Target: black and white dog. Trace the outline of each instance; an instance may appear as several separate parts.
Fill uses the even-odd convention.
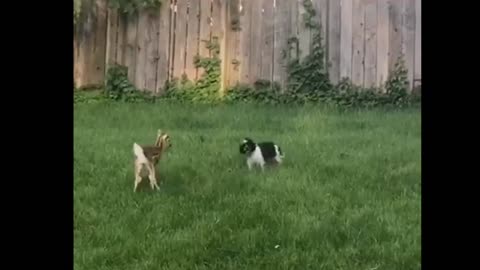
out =
[[[240,146],[240,153],[247,155],[247,165],[249,170],[251,170],[253,165],[259,165],[263,171],[264,169],[264,165],[268,162],[277,162],[278,164],[282,163],[284,156],[280,147],[273,142],[269,142],[255,143],[251,138],[245,138]]]

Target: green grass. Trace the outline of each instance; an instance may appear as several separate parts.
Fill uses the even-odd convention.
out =
[[[215,107],[165,104],[97,104],[75,104],[74,135],[74,266],[76,270],[210,269],[325,269],[366,270],[370,269],[399,270],[420,269],[420,183],[421,179],[420,138],[420,111],[416,109],[389,112],[380,110],[343,112],[316,108],[291,108],[259,107],[251,105],[219,106]],[[159,165],[161,191],[151,191],[145,179],[138,193],[133,193],[133,141],[144,145],[153,142],[158,128],[168,131],[172,139],[173,147]],[[273,140],[280,144],[286,155],[285,163],[278,168],[249,172],[244,158],[238,152],[239,143],[247,135],[258,141]]]

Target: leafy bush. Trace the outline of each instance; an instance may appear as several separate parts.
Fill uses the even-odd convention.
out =
[[[124,66],[118,65],[114,65],[108,69],[106,77],[105,86],[105,97],[111,100],[120,101],[131,102],[148,101],[152,101],[156,98],[150,94],[146,91],[142,91],[136,88],[128,79],[128,68]]]

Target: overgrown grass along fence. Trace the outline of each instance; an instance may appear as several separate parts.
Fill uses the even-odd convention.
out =
[[[163,0],[160,8],[146,9],[128,14],[109,6],[108,0],[82,0],[80,15],[77,20],[74,41],[75,64],[74,69],[75,86],[82,87],[103,84],[108,66],[118,64],[128,67],[128,77],[136,88],[146,89],[154,93],[161,93],[167,81],[173,78],[187,77],[192,80],[199,79],[204,70],[193,63],[196,56],[208,57],[211,53],[202,42],[217,37],[220,45],[221,73],[221,89],[243,82],[253,84],[260,80],[276,81],[285,88],[287,76],[286,64],[290,58],[303,58],[312,50],[313,30],[305,26],[304,20],[308,13],[303,2],[309,0]],[[421,0],[310,0],[315,11],[314,20],[320,24],[325,52],[324,57],[329,65],[328,72],[331,82],[336,83],[343,78],[349,78],[356,85],[368,88],[382,85],[394,67],[399,56],[403,55],[411,89],[421,77]],[[296,40],[292,53],[282,53],[289,47],[288,40]]]

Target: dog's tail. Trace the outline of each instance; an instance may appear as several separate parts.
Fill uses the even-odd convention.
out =
[[[147,163],[147,159],[145,155],[142,147],[136,143],[134,143],[133,146],[133,150],[134,154],[136,157],[140,162],[141,163]]]

